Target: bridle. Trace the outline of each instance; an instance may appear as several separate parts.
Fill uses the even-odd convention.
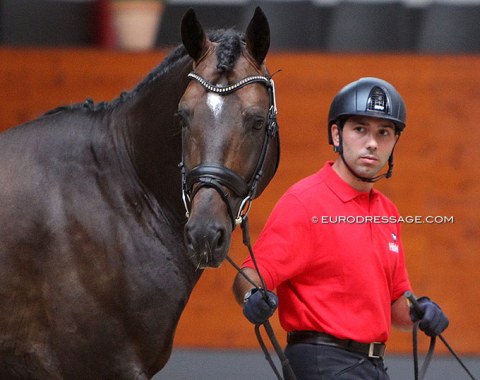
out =
[[[252,200],[255,198],[258,185],[260,180],[264,174],[264,168],[268,150],[273,139],[277,139],[277,144],[279,148],[278,138],[277,110],[276,106],[274,81],[269,77],[261,75],[248,76],[230,85],[216,85],[209,82],[195,72],[190,72],[187,77],[198,82],[208,91],[224,96],[232,93],[245,86],[255,83],[266,85],[269,93],[270,103],[267,118],[262,150],[254,172],[248,181],[233,171],[222,165],[214,164],[201,164],[187,171],[185,167],[182,150],[182,161],[179,165],[182,177],[182,197],[188,219],[190,214],[191,204],[196,194],[201,188],[208,187],[215,189],[226,204],[232,223],[232,229],[239,225],[249,212]],[[242,200],[238,209],[235,211],[226,188]],[[274,172],[276,171],[279,161],[279,152],[277,154]]]
[[[233,171],[221,165],[213,164],[200,164],[187,172],[184,164],[183,151],[182,152],[182,161],[179,165],[182,177],[182,197],[188,219],[190,213],[191,203],[197,192],[204,187],[211,187],[219,193],[226,205],[232,222],[232,229],[241,224],[243,235],[243,240],[253,258],[254,256],[250,241],[248,223],[248,213],[250,209],[252,200],[255,198],[258,185],[260,180],[264,174],[264,169],[267,153],[271,143],[274,138],[278,148],[274,171],[274,175],[278,167],[280,150],[277,117],[277,110],[275,98],[275,88],[273,79],[260,75],[248,76],[230,85],[225,86],[212,84],[196,73],[188,73],[188,78],[195,80],[201,84],[207,91],[222,95],[228,95],[243,87],[253,83],[260,83],[266,86],[268,90],[270,101],[261,153],[254,172],[248,181]],[[284,368],[292,375],[288,379],[296,379],[268,321],[264,325]],[[267,359],[278,378],[282,379],[276,368],[264,343],[259,330],[260,326],[255,326],[255,332]],[[235,212],[225,187],[242,200],[239,207]],[[227,260],[236,268],[238,272],[245,275],[239,268],[227,255]],[[256,267],[259,276],[264,284],[264,280]]]
[[[254,260],[254,254],[250,242],[248,223],[248,213],[250,209],[252,200],[255,198],[258,184],[264,173],[264,168],[267,154],[271,141],[275,138],[278,149],[274,170],[274,175],[278,167],[280,151],[274,81],[269,77],[260,75],[248,76],[230,85],[225,86],[212,84],[196,73],[188,73],[188,78],[195,80],[201,84],[207,91],[222,95],[228,95],[243,87],[253,83],[261,83],[267,87],[270,99],[262,150],[254,172],[248,181],[233,171],[221,165],[211,164],[200,164],[187,172],[185,168],[182,150],[182,161],[179,165],[182,176],[182,197],[188,219],[191,203],[199,189],[206,187],[210,187],[216,190],[225,202],[232,221],[232,229],[241,224],[243,235],[243,241]],[[266,321],[263,325],[281,361],[282,366],[288,375],[288,379],[294,380],[295,376],[276,338],[270,323]],[[259,330],[260,326],[256,325],[255,330],[256,336],[265,355],[278,379],[282,379],[272,360],[269,352],[262,338]],[[236,213],[231,203],[229,195],[224,188],[228,189],[242,200]],[[226,258],[241,275],[245,276],[247,280],[255,285],[228,256]],[[257,267],[255,267],[263,285],[262,291],[266,289],[263,279]]]

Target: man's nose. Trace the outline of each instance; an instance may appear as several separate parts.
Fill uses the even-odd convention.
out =
[[[373,150],[378,148],[378,144],[377,140],[374,135],[370,133],[370,134],[367,135],[367,141],[366,145],[367,149]]]

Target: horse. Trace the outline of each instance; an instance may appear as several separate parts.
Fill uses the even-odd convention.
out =
[[[270,38],[268,19],[258,7],[243,34],[231,29],[205,32],[194,11],[190,8],[181,21],[182,44],[175,49],[133,89],[108,102],[87,102],[55,108],[34,120],[7,130],[0,137],[0,379],[149,379],[161,370],[170,357],[177,323],[193,289],[205,268],[219,266],[228,254],[232,231],[245,219],[253,199],[259,196],[275,174],[279,158],[279,141],[273,80],[265,64]]]

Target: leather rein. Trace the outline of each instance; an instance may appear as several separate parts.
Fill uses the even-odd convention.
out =
[[[414,371],[414,380],[424,380],[426,372],[433,356],[436,342],[436,336],[430,338],[430,344],[422,365],[419,371],[418,366],[418,337],[419,321],[416,321],[413,327],[412,336],[413,351]],[[461,359],[442,335],[440,333],[439,338],[457,361],[472,380],[476,380],[476,379]],[[417,300],[416,296],[411,291],[407,291],[403,294],[409,301],[413,309],[415,310],[417,314],[423,316],[423,311]]]

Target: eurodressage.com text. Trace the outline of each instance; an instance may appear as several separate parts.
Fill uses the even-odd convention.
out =
[[[369,223],[376,224],[397,224],[401,223],[406,224],[453,224],[455,220],[454,216],[376,216],[372,215],[362,216],[343,216],[321,216],[319,219],[320,223],[325,224],[365,224]]]

